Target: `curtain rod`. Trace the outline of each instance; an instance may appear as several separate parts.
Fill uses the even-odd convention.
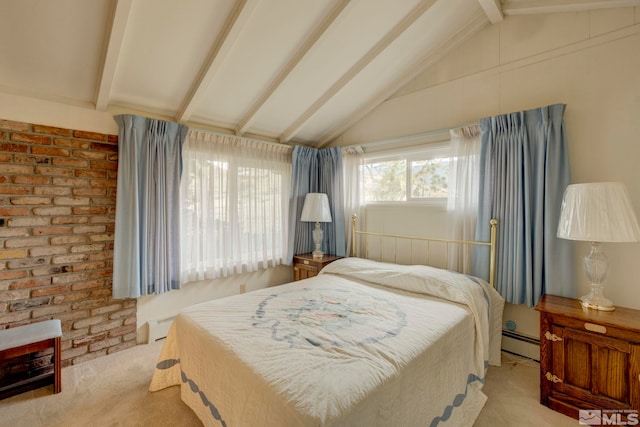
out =
[[[358,144],[354,144],[346,146],[342,146],[341,148],[359,147],[374,147],[374,146],[391,144],[395,143],[433,136],[446,132],[448,136],[450,130],[460,128],[473,126],[477,126],[479,122],[472,122],[474,123],[469,123],[442,129],[429,131],[413,134],[397,137],[374,141]]]
[[[276,146],[280,147],[284,147],[293,149],[294,147],[288,144],[281,143],[277,142],[264,140],[256,138],[249,137],[238,135],[231,133],[226,133],[209,129],[204,129],[192,127],[187,125],[190,131],[206,133],[226,137],[232,137],[241,138],[249,141],[262,143]]]

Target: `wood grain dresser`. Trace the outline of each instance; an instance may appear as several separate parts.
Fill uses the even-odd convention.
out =
[[[640,411],[640,311],[619,307],[615,311],[607,312],[582,308],[578,300],[545,294],[536,307],[540,314],[540,400],[543,405],[574,418],[578,418],[580,409],[607,411],[615,410],[622,414]]]

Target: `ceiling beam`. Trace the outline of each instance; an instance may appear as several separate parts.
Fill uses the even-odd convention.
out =
[[[324,18],[320,24],[316,27],[312,33],[292,56],[269,85],[260,96],[237,126],[235,130],[236,134],[240,135],[244,134],[251,125],[259,112],[264,105],[317,42],[325,32],[329,29],[351,0],[339,0],[328,14]]]
[[[412,80],[422,73],[428,68],[443,58],[447,54],[468,40],[475,34],[484,28],[488,25],[485,14],[479,14],[472,20],[438,48],[434,51],[429,52],[421,58],[400,77],[393,83],[380,91],[378,95],[347,118],[344,122],[321,137],[317,144],[318,149],[326,146],[337,137],[357,123],[375,109],[380,106],[395,93]]]
[[[506,1],[503,3],[502,10],[505,15],[540,14],[587,11],[597,9],[613,8],[634,7],[640,6],[640,0],[538,0],[534,1]]]
[[[105,52],[100,80],[96,98],[96,110],[106,110],[109,102],[113,83],[120,53],[122,47],[127,24],[131,12],[132,0],[116,0],[114,11]]]
[[[500,0],[478,0],[482,8],[492,24],[495,24],[503,21],[504,17],[501,5]]]
[[[354,78],[358,74],[379,55],[395,40],[403,33],[437,1],[435,0],[423,0],[415,7],[381,39],[359,60],[344,74],[318,99],[284,131],[280,137],[280,142],[285,143],[291,140],[320,109]]]
[[[206,91],[220,67],[230,52],[260,0],[242,0],[237,2],[226,22],[221,33],[214,44],[205,63],[193,84],[185,100],[176,117],[178,122],[185,122],[189,120],[194,110],[200,103]]]

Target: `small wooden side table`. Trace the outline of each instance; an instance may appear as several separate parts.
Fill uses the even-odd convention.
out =
[[[293,259],[294,277],[294,281],[300,280],[316,276],[320,271],[325,266],[336,260],[343,258],[344,257],[325,254],[322,258],[314,258],[310,252],[306,254],[294,255]]]

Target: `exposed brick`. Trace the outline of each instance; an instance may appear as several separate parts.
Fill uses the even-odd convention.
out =
[[[65,217],[57,217],[52,219],[51,223],[55,225],[74,224],[85,224],[89,222],[89,218],[87,217],[69,216]]]
[[[77,197],[55,197],[53,201],[54,205],[89,205],[90,200],[89,198]]]
[[[21,289],[33,288],[47,286],[51,284],[51,278],[42,278],[40,279],[33,279],[17,280],[11,283],[9,287],[10,290]]]
[[[34,133],[42,133],[51,135],[62,136],[71,136],[72,134],[71,130],[67,129],[47,126],[37,125],[32,126]]]
[[[91,281],[85,281],[81,283],[73,284],[72,286],[72,290],[76,291],[77,290],[82,290],[102,287],[104,284],[104,282],[100,280],[93,280]]]
[[[123,323],[125,325],[135,325],[137,324],[137,320],[136,317],[130,317],[126,319],[125,319]]]
[[[126,318],[131,316],[135,316],[136,313],[134,308],[130,308],[132,309],[128,309],[116,312],[109,315],[109,319],[119,319]]]
[[[31,313],[27,311],[21,311],[23,312],[3,313],[1,317],[2,324],[12,324],[16,326],[21,322],[31,318]]]
[[[0,151],[9,152],[19,152],[24,153],[28,152],[28,150],[29,146],[27,145],[20,144],[6,143],[0,143]]]
[[[116,180],[108,179],[100,180],[102,179],[92,179],[90,183],[91,187],[114,187],[118,186]]]
[[[49,136],[28,134],[24,133],[19,133],[15,132],[11,134],[10,140],[16,142],[22,142],[34,144],[49,145],[51,144],[51,137]]]
[[[107,336],[107,334],[105,333],[89,332],[92,334],[96,334],[94,335],[90,335],[77,339],[73,340],[73,347],[77,347],[91,344],[95,342],[104,340]]]
[[[88,236],[69,235],[71,236],[60,236],[51,238],[51,243],[54,245],[66,245],[71,244],[84,243],[88,242]]]
[[[15,154],[14,157],[14,163],[22,164],[37,165],[50,165],[52,160],[48,157],[39,156],[35,156],[20,154]]]
[[[60,246],[45,246],[47,247],[33,248],[29,248],[29,256],[34,257],[38,257],[54,255],[59,255],[67,253],[68,249],[64,247]],[[36,273],[37,269],[33,269],[32,271],[34,275],[38,275]],[[56,274],[60,272],[55,272],[50,274]],[[52,270],[56,269],[53,266]]]
[[[83,131],[79,130],[75,130],[73,133],[74,138],[83,139],[88,139],[98,141],[106,141],[106,134],[91,132]]]
[[[107,154],[104,152],[89,151],[77,150],[73,150],[72,155],[76,157],[85,159],[94,160],[103,160],[107,158]],[[1,150],[4,151],[10,151],[8,150]]]
[[[13,131],[27,132],[29,129],[29,124],[27,123],[18,122],[6,120],[0,120],[0,129],[3,129]]]
[[[17,195],[31,194],[31,190],[32,191],[30,187],[11,185],[0,185],[0,194],[19,194]]]
[[[78,329],[86,327],[90,327],[91,325],[95,325],[101,323],[106,320],[105,316],[100,315],[98,316],[94,316],[79,320],[73,323],[73,327],[74,329]]]
[[[88,346],[83,346],[81,347],[73,348],[71,349],[62,351],[62,355],[61,356],[63,360],[67,360],[72,359],[81,355],[86,354],[88,350]]]
[[[102,225],[88,225],[84,226],[80,225],[82,226],[77,226],[73,227],[73,232],[77,234],[90,233],[103,233],[106,231],[106,227]]]
[[[49,262],[48,258],[40,257],[38,258],[27,258],[17,259],[9,261],[7,265],[11,269],[17,269],[28,268],[42,265]]]
[[[88,255],[86,254],[74,254],[72,255],[68,255],[53,257],[52,259],[52,263],[55,264],[65,264],[81,262],[88,260]]]
[[[90,256],[89,260],[91,261],[112,260],[113,258],[113,252],[111,251],[102,251],[104,252],[91,253]]]
[[[34,228],[32,232],[34,236],[35,235],[51,235],[70,234],[72,231],[71,227],[42,227],[40,228]]]
[[[41,216],[50,216],[71,215],[71,207],[38,207],[33,209],[33,214]]]
[[[103,215],[107,213],[107,208],[103,207],[97,207],[91,206],[89,207],[74,207],[72,211],[74,215]]]
[[[45,166],[35,166],[35,173],[41,175],[64,176],[73,176],[73,169],[68,168],[64,168]]]
[[[27,254],[26,250],[0,250],[0,260],[15,259],[20,258],[24,258]]]
[[[0,228],[0,238],[12,237],[23,236],[28,236],[29,234],[28,229],[14,228]],[[7,223],[9,227],[16,227],[15,223],[16,219],[10,219]],[[22,220],[22,218],[19,219]]]
[[[75,168],[88,168],[90,163],[86,160],[75,159],[69,158],[64,158],[58,157],[60,158],[52,158],[52,165],[57,166]]]
[[[107,142],[115,144],[117,144],[119,140],[118,137],[118,135],[107,135]]]
[[[52,182],[54,186],[55,185],[64,186],[83,187],[87,187],[89,184],[89,180],[85,179],[77,178],[53,178]]]
[[[24,175],[19,175],[12,178],[12,182],[16,184],[21,184],[42,185],[49,184],[52,178],[44,176]]]
[[[136,331],[136,327],[133,325],[128,325],[126,326],[122,326],[115,329],[110,330],[109,333],[109,337],[122,336],[132,333]]]
[[[9,270],[7,271],[1,271],[0,274],[0,280],[3,280],[18,279],[27,277],[27,272],[23,270]],[[2,299],[1,297],[0,300]]]
[[[48,244],[48,239],[44,238],[25,238],[21,239],[10,239],[5,242],[5,248],[21,248],[39,246],[44,246]]]
[[[40,217],[36,218],[32,217],[25,218],[12,218],[8,220],[9,227],[30,227],[45,226],[50,224],[50,218]]]
[[[71,139],[67,139],[55,138],[53,142],[54,145],[62,147],[73,148],[86,149],[90,148],[90,142],[86,141],[82,141]]]
[[[41,276],[59,274],[67,273],[72,271],[71,266],[54,266],[49,265],[41,267],[33,268],[31,271],[33,276]],[[56,283],[57,280],[61,277],[59,276],[52,278],[52,283]],[[67,249],[65,248],[59,248],[65,251],[61,253],[66,253]],[[41,254],[44,255],[54,255],[55,253],[49,254]],[[43,251],[49,248],[42,248]],[[55,247],[51,249],[59,249]],[[36,249],[32,249],[32,251]]]
[[[47,296],[52,295],[68,292],[70,287],[67,285],[59,285],[57,286],[50,286],[42,288],[35,289],[31,291],[31,297]]]
[[[117,162],[109,161],[103,161],[95,160],[90,162],[92,170],[93,169],[118,170],[118,164]]]
[[[98,143],[92,143],[91,145],[91,149],[101,151],[106,151],[117,152],[118,150],[118,146],[114,144]]]
[[[75,172],[75,176],[79,177],[88,178],[106,178],[109,176],[108,175],[107,171],[103,170],[76,170]]]
[[[35,319],[42,317],[45,317],[67,312],[71,309],[68,305],[61,304],[59,305],[53,305],[35,309],[31,311],[32,318]]]
[[[44,298],[32,298],[10,304],[10,311],[19,311],[28,310],[33,311],[34,308],[36,308],[48,305],[51,299],[49,296]]]
[[[31,150],[32,154],[40,155],[55,156],[68,157],[70,154],[70,150],[64,148],[52,147],[42,147],[34,146]]]
[[[33,174],[34,170],[33,166],[26,165],[4,164],[0,164],[0,174]]]
[[[86,245],[72,246],[71,249],[71,253],[78,253],[91,252],[100,251],[104,250],[105,245],[103,244],[89,244],[91,245]]]
[[[77,302],[72,304],[72,308],[73,310],[82,309],[90,309],[103,306],[105,305],[105,301],[104,298],[90,298],[92,299],[88,299]]]
[[[107,195],[107,192],[105,188],[74,188],[73,191],[73,195],[76,196],[103,196]]]
[[[115,223],[115,216],[91,216],[89,219],[91,224],[96,224],[101,223],[99,224],[106,223]]]
[[[73,270],[74,272],[81,271],[96,270],[100,269],[105,268],[106,264],[104,262],[98,261],[96,262],[91,262],[76,264],[73,265]]]
[[[105,323],[98,324],[90,327],[90,333],[100,333],[105,332],[111,330],[115,330],[116,328],[120,328],[122,324],[122,320],[116,320]],[[120,336],[124,334],[109,334],[109,337]]]
[[[24,207],[0,207],[0,216],[26,216],[30,214],[31,210],[30,208]]]
[[[67,196],[71,195],[71,188],[67,187],[46,186],[48,187],[34,187],[33,192],[34,195],[63,196]]]
[[[10,201],[12,205],[48,205],[52,203],[51,198],[30,196],[23,197],[11,197]]]
[[[0,292],[0,301],[6,301],[4,302],[10,301],[21,300],[29,298],[30,294],[29,289],[19,289],[15,290]]]

